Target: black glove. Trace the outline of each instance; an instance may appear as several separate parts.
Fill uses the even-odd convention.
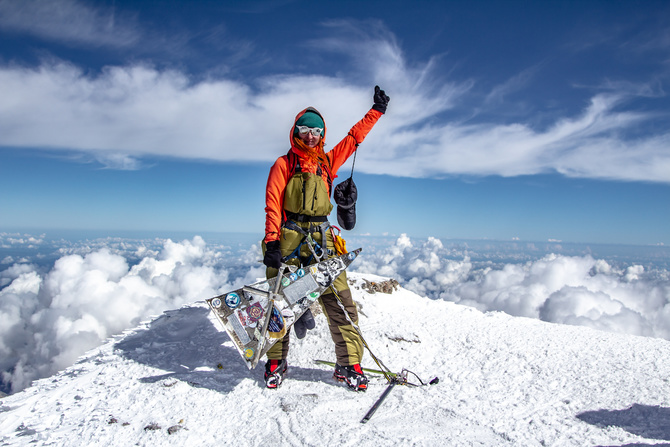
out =
[[[306,334],[308,329],[310,330],[315,328],[315,321],[312,314],[310,309],[306,309],[308,310],[294,323],[293,328],[298,339],[304,338]]]
[[[374,103],[372,109],[376,110],[382,113],[386,113],[387,106],[390,100],[389,96],[387,96],[384,90],[381,90],[379,86],[375,86],[375,91],[373,99]]]
[[[279,269],[281,265],[282,254],[280,248],[280,241],[277,240],[266,243],[266,249],[263,261],[264,264],[268,267]]]

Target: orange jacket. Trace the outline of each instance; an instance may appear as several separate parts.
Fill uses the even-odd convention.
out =
[[[287,183],[292,175],[289,171],[288,155],[280,156],[270,170],[266,190],[266,204],[265,243],[279,239],[283,222],[284,198]],[[381,112],[371,109],[360,121],[353,126],[346,137],[325,154],[330,166],[330,172],[334,181],[338,170],[354,152],[358,144],[362,143],[366,136],[382,115]],[[301,150],[293,146],[293,139],[295,124],[302,115],[308,110],[321,114],[313,108],[307,108],[297,115],[289,135],[291,143],[291,151],[298,157],[302,171],[316,173],[318,168],[317,164],[306,158]],[[327,173],[323,172],[322,176],[324,183],[328,184]],[[324,123],[324,134],[322,138],[325,138],[326,129]]]

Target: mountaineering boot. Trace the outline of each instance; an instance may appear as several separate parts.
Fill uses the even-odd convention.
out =
[[[315,321],[312,314],[310,309],[306,309],[308,310],[293,324],[293,329],[298,339],[304,338],[308,329],[314,329],[315,325]]]
[[[361,368],[360,364],[357,364],[349,366],[343,366],[336,364],[333,377],[337,380],[346,382],[350,388],[356,391],[365,391],[367,388],[368,380]]]
[[[266,383],[266,387],[273,389],[277,388],[282,384],[283,376],[287,370],[287,363],[286,358],[282,360],[268,360],[265,365],[265,371],[264,378]]]

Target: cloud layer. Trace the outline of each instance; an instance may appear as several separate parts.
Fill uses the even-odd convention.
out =
[[[50,375],[70,365],[82,354],[113,335],[135,326],[142,320],[170,309],[228,291],[264,276],[259,247],[253,246],[234,253],[228,248],[208,246],[201,237],[179,242],[165,240],[159,249],[117,241],[66,249],[51,269],[43,270],[32,264],[18,263],[8,266],[0,275],[0,364],[2,387],[15,392],[28,386],[32,380]],[[590,256],[567,256],[552,254],[530,261],[495,264],[472,261],[464,247],[446,247],[437,239],[414,241],[402,235],[394,243],[368,247],[351,267],[355,271],[395,278],[406,288],[421,295],[475,307],[483,311],[500,311],[517,316],[541,319],[548,322],[585,326],[608,331],[670,339],[670,271],[648,272],[638,264],[618,268]],[[3,239],[10,245],[27,243],[27,237],[19,240]]]
[[[74,254],[61,257],[47,274],[40,274],[34,266],[17,264],[2,272],[3,282],[8,283],[0,292],[0,367],[2,383],[15,391],[25,388],[34,379],[47,376],[70,365],[84,352],[98,345],[107,338],[137,324],[143,319],[190,302],[204,299],[253,281],[264,273],[257,263],[251,263],[246,253],[227,261],[245,265],[242,276],[235,267],[227,267],[220,253],[209,249],[200,237],[178,243],[167,240],[159,253],[140,251],[141,260],[131,267],[125,257],[112,252],[107,248],[101,248],[84,255]]]
[[[522,91],[538,69],[527,69],[502,85],[494,86],[478,103],[471,92],[476,83],[473,79],[451,80],[436,56],[422,63],[409,63],[394,35],[378,22],[357,23],[341,20],[324,23],[310,45],[329,55],[341,57],[347,69],[333,75],[304,72],[242,78],[229,75],[195,76],[179,69],[159,69],[146,62],[109,66],[95,73],[68,62],[49,60],[34,68],[11,64],[0,66],[0,146],[20,148],[50,148],[92,152],[104,165],[118,169],[140,169],[142,157],[161,156],[247,162],[272,162],[287,141],[287,131],[296,112],[311,104],[323,111],[329,128],[329,143],[331,148],[372,105],[372,87],[379,83],[392,97],[388,112],[368,137],[356,165],[362,172],[413,177],[439,177],[449,175],[494,175],[511,176],[556,172],[575,177],[670,182],[670,133],[661,126],[642,136],[634,132],[659,116],[630,106],[633,99],[653,96],[650,85],[612,81],[583,92],[591,92],[581,111],[555,116],[542,129],[527,121],[503,122],[445,118],[446,112],[459,116],[485,115],[487,107],[499,108],[509,90]],[[63,30],[55,15],[50,21],[32,23],[23,16],[28,9],[5,0],[0,5],[7,13],[0,26],[54,39],[77,39],[102,44],[106,41],[91,30],[107,28],[94,24],[111,22],[125,32],[104,34],[124,37],[116,46],[138,38],[137,26],[130,17],[115,23],[112,12],[95,10],[72,0],[63,3],[73,9],[84,8],[79,22],[93,25],[72,27],[74,35],[51,36],[47,25]],[[48,15],[43,5],[36,13]]]
[[[642,266],[634,264],[620,270],[604,261],[588,256],[566,256],[550,254],[538,260],[522,263],[506,264],[501,268],[475,267],[467,255],[462,260],[456,260],[452,249],[445,248],[439,239],[431,238],[424,242],[414,242],[404,234],[390,247],[362,257],[354,267],[358,271],[397,278],[404,287],[421,295],[475,307],[483,311],[500,311],[516,316],[537,318],[550,322],[586,326],[603,330],[670,339],[670,278],[667,271],[659,275],[648,275]]]

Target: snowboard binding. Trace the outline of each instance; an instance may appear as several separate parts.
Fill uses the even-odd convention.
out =
[[[265,367],[266,371],[265,372],[264,377],[267,388],[274,389],[278,388],[281,384],[283,380],[283,377],[287,370],[287,362],[284,358],[283,360],[267,360]]]
[[[355,391],[366,391],[367,389],[368,379],[361,368],[360,364],[348,366],[343,366],[336,364],[333,376],[338,382],[346,382],[349,388]]]

